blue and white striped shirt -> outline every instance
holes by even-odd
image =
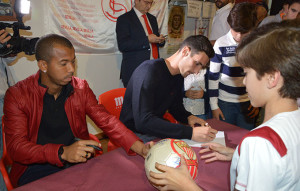
[[[227,34],[221,37],[216,41],[214,46],[215,56],[211,59],[210,63],[209,78],[209,92],[211,109],[214,110],[218,108],[218,98],[223,101],[227,102],[236,103],[242,102],[249,101],[248,95],[245,87],[243,84],[244,73],[242,67],[237,63],[235,58],[237,43],[233,38],[230,30]]]

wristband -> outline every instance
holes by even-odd
[[[63,163],[65,163],[65,160],[62,159],[61,156],[64,152],[63,145],[59,147],[58,154],[59,160]]]

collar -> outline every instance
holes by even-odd
[[[284,12],[283,12],[279,14],[281,19],[282,19],[285,14]]]
[[[36,74],[35,79],[37,80],[39,88],[40,86],[43,91],[43,93],[46,93],[48,88],[49,87],[41,83],[41,71],[39,70]],[[66,89],[67,93],[67,96],[71,95],[72,91],[73,93],[74,88],[72,84],[73,80],[73,76],[72,78],[72,81],[63,87],[61,91],[63,91],[63,89]]]
[[[41,83],[41,71],[39,71],[38,81],[38,85],[44,87],[42,88],[47,88],[47,89],[49,88],[45,85]]]
[[[142,17],[143,14],[137,9],[134,7],[133,8],[133,9],[135,12],[138,18]],[[146,13],[146,15],[147,15],[147,14]]]
[[[282,19],[285,14],[283,12],[283,14],[279,12],[279,13],[275,15],[276,21],[280,22],[284,19]]]
[[[231,30],[230,29],[228,33],[227,34],[227,35],[232,45],[233,44],[238,45],[238,44],[234,39],[232,35]]]
[[[71,83],[66,84],[68,85],[63,86],[59,95],[57,98],[57,99],[62,98],[66,100],[71,94],[73,91],[73,85],[72,87]],[[54,96],[50,94],[47,92],[46,91],[45,96],[47,95],[53,97],[54,97]],[[43,84],[40,85],[44,86]]]
[[[220,9],[219,8],[216,12],[216,14],[219,14],[227,10],[227,9],[231,9],[233,6],[233,4],[232,3],[228,3],[228,4]]]

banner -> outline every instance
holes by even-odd
[[[134,5],[134,0],[48,0],[44,2],[45,10],[45,28],[48,34],[50,33],[54,33],[62,35],[69,39],[73,44],[77,53],[98,54],[106,54],[115,53],[118,51],[116,39],[115,29],[117,17],[131,10]],[[155,0],[149,12],[157,17],[159,28],[161,33],[166,34],[167,22],[168,0]]]

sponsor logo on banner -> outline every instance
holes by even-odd
[[[131,9],[133,5],[132,6],[132,1],[130,1],[131,4],[129,9],[128,10],[128,6],[124,0],[105,0],[101,0],[101,6],[103,13],[107,19],[108,19],[113,22],[116,22],[118,17],[119,16],[127,12]]]

